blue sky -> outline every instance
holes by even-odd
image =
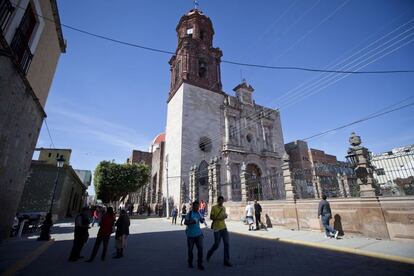
[[[215,30],[214,45],[223,51],[223,59],[269,65],[294,66],[356,70],[414,69],[414,2],[409,0],[306,0],[296,1],[200,0],[200,9],[211,18]],[[116,44],[91,37],[64,28],[63,32],[68,44],[67,53],[61,56],[46,106],[48,124],[56,147],[72,149],[71,165],[76,168],[93,170],[100,160],[126,161],[133,149],[146,150],[154,137],[166,128],[166,102],[169,86],[169,55],[149,52]],[[257,103],[274,108],[280,108],[285,142],[301,139],[358,119],[387,106],[413,95],[414,74],[364,75],[340,75],[250,68],[221,64],[224,92],[231,94],[243,76],[255,89],[254,96]],[[175,51],[177,40],[175,28],[181,16],[193,7],[191,0],[130,0],[116,1],[102,0],[58,1],[62,23],[125,41]],[[372,152],[380,152],[396,147],[414,143],[414,113],[411,107],[309,141],[311,147],[320,149],[344,159],[348,145],[348,137],[353,130],[361,135],[364,143]],[[44,125],[37,146],[49,147],[51,143]]]

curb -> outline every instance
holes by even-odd
[[[272,240],[284,243],[299,245],[310,247],[317,248],[334,251],[338,252],[364,256],[377,258],[385,260],[398,262],[410,264],[414,264],[414,258],[410,258],[406,257],[391,255],[375,252],[363,250],[355,248],[350,248],[318,243],[282,238],[261,236],[257,236],[252,234],[245,233],[233,231],[229,231],[234,233],[251,237],[256,237],[265,239]]]
[[[3,276],[8,276],[15,275],[18,271],[23,269],[36,259],[39,256],[48,249],[50,245],[54,242],[54,238],[41,245],[33,251],[20,260],[16,262],[7,269],[2,275]]]

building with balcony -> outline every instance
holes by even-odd
[[[0,208],[4,211],[0,219],[0,240],[6,238],[17,210],[19,202],[30,167],[33,154],[43,121],[46,116],[44,109],[60,55],[66,51],[66,45],[62,33],[56,0],[1,0],[0,5],[0,140]]]

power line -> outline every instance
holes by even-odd
[[[45,118],[44,120],[48,135],[49,136],[52,147],[55,148],[55,146],[52,138],[51,133],[48,126],[47,119]]]
[[[332,70],[313,68],[308,67],[290,66],[274,66],[259,64],[248,63],[236,61],[226,60],[221,60],[222,63],[224,63],[241,66],[267,69],[282,70],[291,70],[311,72],[325,73],[346,74],[383,74],[406,73],[414,73],[414,70],[387,70],[365,71],[358,71],[336,70]],[[102,35],[88,31],[65,24],[61,23],[61,26],[74,31],[90,36],[104,40],[119,44],[126,46],[159,53],[175,55],[181,55],[172,51],[146,46],[126,41],[113,38],[108,36]],[[54,23],[55,21],[49,18],[42,15],[37,14],[37,16]],[[21,9],[27,9],[20,6],[15,6]]]
[[[408,107],[414,105],[414,102],[411,102],[411,103],[404,105],[400,107],[396,108],[386,111],[361,119],[355,121],[338,127],[319,133],[306,138],[301,140],[303,140],[306,141],[326,134],[332,132],[357,124],[363,122],[382,116]]]
[[[315,83],[309,86],[311,87],[316,86],[310,90],[317,88],[316,90],[306,95],[306,88],[300,89],[304,91],[299,91],[299,99],[294,99],[292,102],[292,99],[285,98],[286,102],[286,106],[284,105],[280,106],[280,110],[286,108],[297,102],[314,94],[332,84],[350,75],[342,75],[338,77],[340,78],[335,80],[335,76],[329,75],[324,77],[323,77]],[[359,65],[368,61],[372,58],[383,52],[389,48],[395,45],[395,43],[375,53],[375,49],[376,50],[388,44],[392,41],[399,37],[403,34],[407,32],[407,29],[404,32],[397,35],[373,49],[370,50],[366,53],[345,65],[341,68],[346,68],[347,65],[349,70],[349,68],[355,68],[355,65],[351,66],[354,62],[358,62],[356,65]],[[261,119],[261,114],[266,111],[260,110],[251,115],[250,118],[251,122],[249,122],[246,126],[236,130],[236,134],[240,134],[242,130],[254,125],[256,123]],[[373,42],[356,52],[359,53],[367,49],[371,46],[380,41],[401,28],[401,27],[405,26],[414,20],[413,18],[407,22]],[[382,56],[378,57],[364,65],[359,66],[358,70],[393,52],[406,45],[406,44],[401,45],[387,53],[383,54]],[[348,60],[356,54],[354,54],[337,64],[342,64],[343,62]],[[322,85],[317,83],[324,79],[328,77],[328,81],[326,82],[324,81]],[[223,138],[219,134],[212,139],[214,140]],[[333,81],[329,80],[330,77],[334,77]],[[297,98],[297,95],[290,98]],[[368,54],[368,57],[364,57]],[[404,39],[408,37],[406,36]],[[301,87],[302,85],[298,86]],[[292,90],[295,91],[296,89]]]

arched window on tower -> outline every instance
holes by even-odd
[[[206,64],[205,60],[201,59],[199,61],[199,67],[198,74],[200,78],[205,78],[207,74],[207,62]]]

